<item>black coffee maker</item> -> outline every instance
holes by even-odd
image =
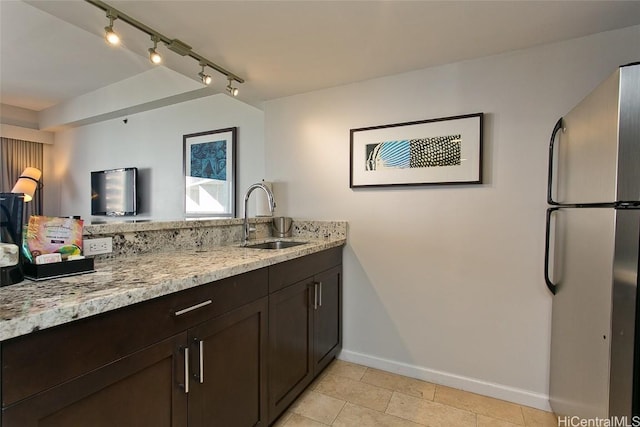
[[[15,265],[0,267],[0,286],[5,286],[20,282],[24,280],[24,275],[22,269],[22,256],[23,220],[24,195],[13,193],[0,193],[0,242],[12,244],[18,246],[18,263]]]

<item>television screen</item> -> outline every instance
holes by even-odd
[[[133,215],[137,215],[137,168],[123,168],[108,170],[91,172],[91,215],[97,215],[118,216]]]

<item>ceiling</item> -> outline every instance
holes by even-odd
[[[107,1],[109,4],[166,36],[179,39],[192,46],[193,50],[247,81],[240,86],[240,99],[256,106],[267,100],[424,68],[481,57],[640,24],[640,1],[313,1],[185,1]],[[113,48],[104,43],[103,33],[108,21],[103,11],[84,1],[37,0],[33,1],[0,0],[0,103],[38,111],[154,68],[147,59],[147,50],[152,44],[148,36],[116,19],[114,27],[123,37],[124,46]],[[200,69],[196,60],[180,56],[160,44],[165,66],[194,81]],[[210,69],[217,91],[223,92],[227,82],[223,76]]]

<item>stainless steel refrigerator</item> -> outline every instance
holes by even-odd
[[[638,278],[640,235],[640,62],[620,67],[555,125],[549,147],[549,170],[545,262],[545,281],[553,295],[550,376],[550,404],[558,416],[577,416],[586,419],[624,417],[630,422],[633,416],[640,414],[640,332],[638,294]]]

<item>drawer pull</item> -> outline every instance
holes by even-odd
[[[319,307],[322,307],[322,281],[318,282],[319,290]]]
[[[212,303],[212,300],[208,300],[195,305],[194,305],[178,311],[175,311],[174,316],[179,316],[192,311],[206,306]]]

